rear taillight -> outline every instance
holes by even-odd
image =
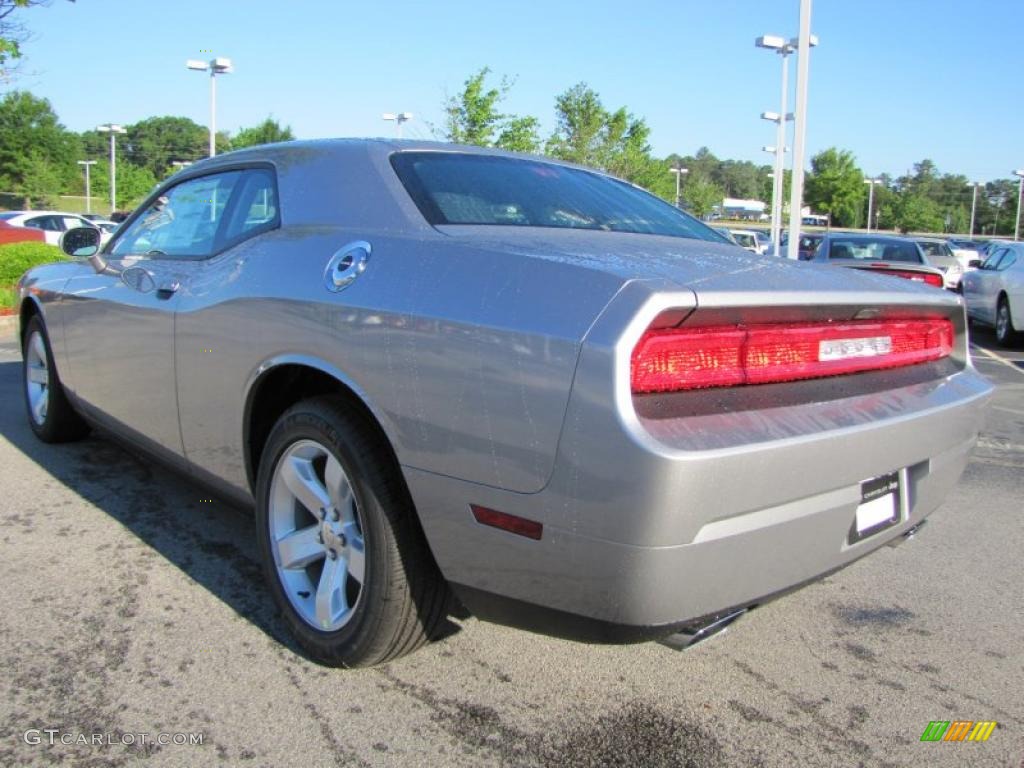
[[[918,282],[922,282],[929,285],[940,288],[944,287],[943,277],[937,274],[925,272],[920,272],[909,270],[903,270],[888,268],[888,265],[881,264],[871,265],[871,269],[876,269],[885,274],[903,278]]]
[[[638,343],[631,358],[631,385],[634,394],[778,382],[839,375],[863,371],[904,366],[941,359],[950,354],[953,342],[953,326],[947,318],[880,321],[854,321],[842,323],[808,323],[720,326],[648,330]]]

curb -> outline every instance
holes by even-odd
[[[17,315],[8,315],[6,316],[0,316],[0,337],[14,337],[17,333],[19,318]]]

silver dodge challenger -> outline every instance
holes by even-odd
[[[594,171],[536,157],[424,142],[337,140],[271,145],[234,152],[192,165],[158,187],[101,250],[96,230],[73,229],[62,236],[70,261],[31,269],[18,284],[25,399],[31,429],[45,442],[72,440],[95,427],[189,476],[223,498],[255,509],[259,554],[273,598],[307,654],[327,664],[360,667],[389,661],[439,635],[446,616],[464,609],[481,619],[594,643],[705,636],[744,611],[906,537],[941,503],[965,467],[991,388],[970,363],[962,301],[953,294],[865,273],[759,258],[727,242],[708,226],[632,185]]]

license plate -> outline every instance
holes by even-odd
[[[851,541],[856,541],[876,533],[900,521],[900,499],[899,472],[895,472],[867,480],[861,483],[861,501],[856,510],[854,524],[851,528],[850,535]]]

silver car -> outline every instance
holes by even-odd
[[[994,245],[985,261],[977,269],[966,273],[963,278],[962,289],[969,316],[972,320],[994,327],[997,340],[1001,346],[1010,346],[1019,343],[1024,332],[1024,244],[1013,242],[1001,242]]]
[[[864,272],[760,259],[663,201],[613,177],[540,158],[432,143],[338,140],[264,146],[203,160],[162,184],[98,253],[96,229],[68,231],[62,245],[77,260],[30,270],[19,283],[25,398],[31,427],[43,441],[70,440],[96,425],[226,497],[254,508],[260,557],[275,601],[306,652],[322,662],[348,666],[384,663],[434,638],[457,602],[481,619],[582,640],[623,642],[668,636],[700,637],[752,607],[912,533],[944,499],[964,467],[992,388],[970,365],[961,300],[950,293]]]

